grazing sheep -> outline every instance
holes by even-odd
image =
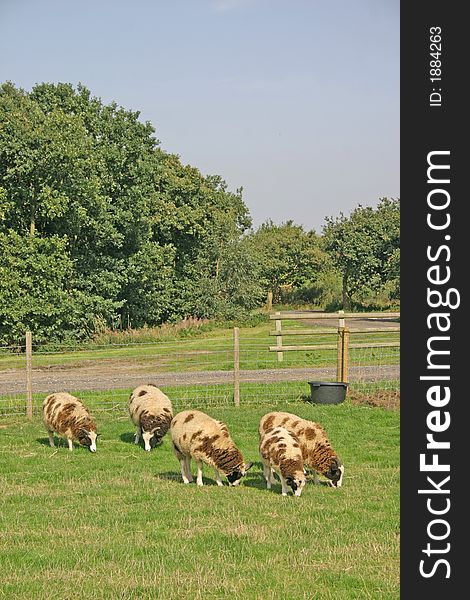
[[[169,429],[173,414],[172,404],[170,400],[159,388],[152,384],[141,385],[134,389],[130,396],[128,406],[129,414],[132,421],[136,426],[135,440],[135,444],[139,443],[142,434],[145,450],[150,452],[151,448],[150,441],[153,437],[157,445]]]
[[[274,482],[273,471],[278,474],[281,482],[283,497],[288,495],[288,486],[291,488],[295,496],[300,497],[306,482],[303,463],[302,453],[298,438],[283,427],[277,427],[264,432],[260,439],[260,453],[263,465],[263,472],[269,490]]]
[[[195,460],[197,467],[197,485],[202,486],[202,462],[214,468],[217,485],[222,486],[221,472],[227,477],[230,485],[237,485],[253,463],[245,464],[242,454],[237,448],[232,440],[225,424],[200,411],[194,410],[186,410],[174,416],[170,429],[175,454],[180,463],[183,482],[188,483],[193,481],[190,468],[191,459]]]
[[[43,421],[49,437],[50,446],[55,447],[53,435],[54,431],[59,435],[63,436],[67,439],[69,450],[72,452],[73,446],[72,440],[76,440],[82,445],[88,447],[91,452],[96,452],[96,445],[97,435],[95,423],[91,417],[88,410],[82,402],[77,398],[64,392],[50,394],[46,397],[43,403]]]
[[[308,467],[315,471],[315,478],[318,472],[327,478],[331,486],[336,487],[341,487],[344,470],[344,466],[334,450],[332,448],[325,431],[320,425],[312,421],[303,419],[294,414],[285,412],[272,412],[263,416],[260,422],[259,429],[260,438],[266,432],[275,427],[283,427],[298,437],[302,453],[304,464]]]

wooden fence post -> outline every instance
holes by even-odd
[[[338,334],[337,357],[337,376],[336,380],[339,382],[343,381],[344,354],[344,333],[345,327],[344,310],[338,310]]]
[[[234,403],[236,407],[240,407],[240,379],[239,356],[239,327],[234,327],[234,383]]]
[[[26,333],[26,382],[27,402],[26,413],[28,419],[32,420],[33,410],[32,381],[32,334],[29,330]]]
[[[344,310],[340,310],[338,312],[338,316],[339,322],[338,324],[339,328],[345,328],[345,321],[344,314]]]
[[[343,334],[343,358],[342,377],[341,382],[348,382],[348,370],[349,358],[348,354],[349,350],[348,351],[349,339],[349,328],[345,327]]]
[[[344,328],[338,327],[338,331],[337,354],[337,371],[336,382],[343,382],[343,358],[344,336]]]
[[[275,329],[276,333],[279,332],[279,333],[276,337],[276,344],[277,346],[282,348],[282,324],[281,319],[276,319],[275,322]],[[283,352],[281,351],[277,351],[277,358],[278,362],[282,362],[283,360]],[[280,316],[281,312],[276,312],[275,314],[276,316]]]

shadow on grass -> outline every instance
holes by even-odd
[[[176,482],[182,485],[195,486],[196,484],[196,477],[193,473],[193,482],[188,484],[184,484],[182,477],[180,472],[171,471],[173,472],[169,472],[157,473],[153,476],[157,479]],[[216,481],[210,478],[203,474],[203,480],[204,486],[217,486]]]
[[[261,489],[265,489],[265,481],[262,472],[254,471],[252,474],[251,469],[241,480],[240,485],[243,486]],[[180,472],[172,471],[166,471],[168,472],[157,473],[153,476],[157,479],[176,482],[182,485],[196,485],[196,474],[192,472],[194,481],[188,484],[184,484]],[[203,480],[204,486],[217,486],[215,479],[208,477],[203,471]],[[227,478],[222,475],[222,480],[225,487],[230,487]],[[253,469],[257,463],[251,468]]]
[[[121,434],[120,435],[119,437],[121,441],[122,441],[129,444],[134,444],[135,435],[134,432],[126,432]]]
[[[183,483],[180,472],[173,471],[167,472],[169,471],[165,472],[157,473],[153,476],[157,479],[169,481],[173,481],[179,483]]]
[[[266,485],[265,480],[263,474],[263,467],[261,461],[256,461],[251,468],[242,479],[241,485],[254,488],[261,489],[265,489]]]
[[[47,438],[36,438],[36,442],[44,446],[46,446],[50,447],[49,439]],[[58,443],[56,438],[55,442],[56,444],[56,446],[61,445],[61,441],[60,438]]]
[[[63,447],[68,449],[68,445],[67,441],[63,438],[59,437],[54,437],[55,449]],[[36,442],[43,446],[49,447],[52,451],[54,448],[50,446],[49,438],[36,438]],[[81,447],[80,444],[73,442],[73,448],[77,448]]]
[[[36,442],[41,445],[47,447],[51,449],[51,451],[56,450],[62,448],[66,448],[68,451],[68,444],[65,438],[58,437],[54,438],[55,447],[51,447],[48,438],[36,438]],[[83,449],[89,451],[88,447],[83,446],[77,442],[73,440],[73,449],[81,450]]]
[[[135,444],[135,432],[126,432],[121,434],[120,434],[119,438],[122,442],[136,446],[138,446],[144,449],[144,444],[142,438],[139,442],[139,444]],[[154,437],[150,441],[150,445],[152,450],[158,446],[162,446],[163,440],[162,438],[157,444]]]

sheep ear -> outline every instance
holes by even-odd
[[[245,468],[245,472],[249,470],[253,465],[255,463],[251,462],[247,462],[249,463],[246,463]]]

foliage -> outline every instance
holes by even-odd
[[[256,261],[260,277],[260,281],[264,294],[269,290],[273,292],[273,302],[282,302],[282,292],[301,287],[307,282],[315,279],[322,266],[325,257],[319,245],[319,239],[314,231],[305,232],[301,225],[296,225],[291,220],[277,226],[269,219],[259,227],[257,231],[251,233],[246,237],[245,242],[250,249]]]
[[[206,252],[201,254],[195,264],[196,270],[199,274],[195,279],[196,289],[194,295],[195,300],[194,311],[198,316],[208,318],[221,317],[227,320],[237,319],[241,321],[245,320],[248,312],[263,302],[263,297],[259,282],[257,267],[248,247],[239,241],[234,239],[220,247],[215,243],[207,247]]]
[[[398,289],[399,276],[400,210],[400,199],[381,198],[376,209],[359,205],[348,218],[342,213],[336,218],[328,217],[323,232],[323,247],[329,254],[335,266],[342,275],[343,307],[350,308],[354,298],[359,299],[372,291],[379,291],[385,283],[392,281],[394,289]]]
[[[79,291],[70,287],[73,270],[72,262],[66,251],[66,239],[55,236],[45,239],[29,236],[23,237],[12,231],[0,232],[0,343],[6,344],[23,340],[26,329],[33,331],[37,343],[49,338],[66,339],[67,335],[79,328],[84,329],[91,326],[94,314],[106,308],[102,306],[100,298],[86,297]]]
[[[338,310],[341,306],[341,277],[337,271],[333,269],[330,263],[329,256],[313,281],[308,281],[301,287],[294,290],[286,299],[288,303],[297,304],[308,304],[320,307],[328,312],[333,305],[338,307],[331,310]]]
[[[139,112],[124,109],[113,102],[107,105],[81,85],[40,83],[28,93],[9,82],[0,85],[0,229],[2,254],[0,292],[0,342],[14,342],[30,328],[38,341],[80,340],[115,327],[153,327],[166,323],[176,323],[186,318],[245,319],[248,312],[263,305],[270,289],[275,303],[301,300],[323,306],[338,302],[338,273],[342,280],[343,304],[368,301],[376,293],[399,299],[399,201],[382,199],[377,210],[359,207],[348,217],[328,218],[323,237],[289,221],[277,226],[269,219],[254,232],[241,188],[232,193],[219,175],[204,175],[195,167],[182,164],[178,156],[161,150],[152,124],[141,122]]]
[[[240,190],[232,194],[219,176],[203,176],[196,168],[182,165],[176,155],[167,154],[159,148],[151,124],[140,122],[138,112],[129,111],[112,103],[106,106],[80,83],[75,90],[71,84],[39,84],[29,94],[6,82],[0,89],[0,232],[13,231],[29,244],[28,236],[39,240],[62,239],[61,260],[70,266],[67,277],[58,282],[57,301],[61,293],[81,302],[73,302],[77,337],[90,334],[90,322],[101,328],[117,322],[138,326],[159,324],[168,320],[176,321],[188,315],[198,316],[199,297],[216,286],[229,304],[236,304],[246,297],[238,288],[243,287],[246,268],[237,274],[227,265],[227,247],[235,247],[241,235],[250,225],[251,221]],[[46,331],[26,317],[16,326],[32,328],[42,337]],[[12,335],[14,318],[11,314],[3,331]],[[57,334],[65,324],[59,320],[56,328]],[[20,294],[31,294],[34,290],[25,288]],[[53,335],[53,330],[47,327],[47,335]]]

